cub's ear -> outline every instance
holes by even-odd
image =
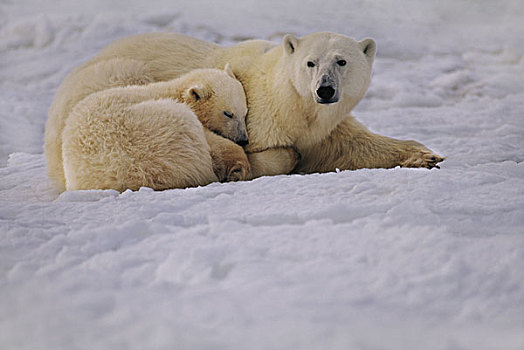
[[[226,65],[224,69],[225,71],[231,78],[236,79],[236,77],[234,73],[231,68],[230,64],[228,63],[226,63]]]
[[[286,53],[290,55],[294,53],[298,45],[298,39],[294,36],[291,34],[286,34],[283,38],[283,42],[284,50]]]
[[[186,98],[191,99],[195,101],[204,100],[208,99],[211,95],[211,91],[207,87],[203,87],[196,85],[195,85],[186,90]]]
[[[368,61],[371,63],[373,62],[376,52],[376,44],[374,40],[369,38],[359,41],[359,45],[362,51],[365,55]]]

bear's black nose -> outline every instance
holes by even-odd
[[[316,92],[319,98],[323,100],[328,100],[332,98],[335,94],[335,90],[333,87],[329,86],[322,86],[318,88]]]
[[[244,146],[248,145],[249,143],[248,139],[242,139],[240,140],[239,140],[236,142],[238,145],[243,147]]]

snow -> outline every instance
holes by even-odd
[[[524,5],[520,0],[398,1],[393,0],[340,2],[286,1],[102,1],[1,1],[0,7],[0,349],[379,349],[519,350],[524,348],[524,23]],[[225,44],[253,37],[279,41],[285,32],[300,35],[325,29],[358,38],[374,37],[379,47],[370,91],[355,111],[357,118],[377,133],[399,138],[416,139],[447,158],[440,169],[367,169],[320,174],[264,177],[252,181],[156,192],[144,188],[137,192],[91,191],[56,193],[46,179],[42,145],[47,110],[62,79],[75,66],[88,59],[112,40],[139,32],[176,31]]]

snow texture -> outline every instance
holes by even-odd
[[[363,1],[206,1],[3,0],[0,9],[0,350],[71,349],[235,349],[378,350],[385,349],[524,350],[524,20],[524,4],[521,0]],[[300,35],[325,29],[361,39],[368,36],[376,39],[379,48],[371,88],[354,115],[375,132],[398,138],[416,139],[447,158],[440,170],[406,169],[344,171],[322,174],[265,177],[247,182],[209,185],[205,187],[157,192],[144,188],[137,192],[81,191],[56,194],[46,179],[42,143],[47,110],[62,79],[73,68],[117,38],[143,32],[175,31],[227,45],[250,37],[279,41],[286,31]]]

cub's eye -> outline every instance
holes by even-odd
[[[223,112],[224,116],[225,116],[229,118],[233,118],[234,116],[234,114],[230,112],[225,111]]]
[[[308,67],[315,67],[315,63],[311,61],[308,61],[307,64]]]
[[[345,66],[347,64],[346,60],[338,60],[337,63],[339,66]]]

